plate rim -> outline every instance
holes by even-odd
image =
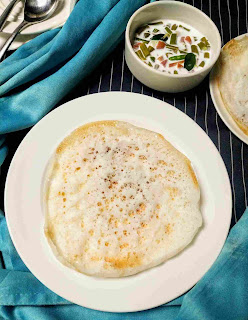
[[[218,59],[216,63],[212,69],[210,73],[209,82],[210,94],[215,108],[218,114],[222,120],[231,132],[242,141],[246,144],[248,145],[248,136],[241,130],[227,110],[222,99],[216,78],[217,71],[217,67],[219,59]],[[240,39],[245,36],[248,36],[248,33],[244,33],[232,39],[236,39],[236,40]],[[222,51],[225,44],[221,47],[221,51]]]
[[[43,21],[38,24],[34,24],[26,28],[20,32],[20,35],[25,36],[31,36],[35,35],[37,36],[46,31],[60,27],[64,25],[75,5],[77,0],[63,0],[64,2],[60,12],[54,15],[54,14],[48,19]],[[10,32],[9,28],[12,28],[8,25],[13,25],[14,30],[18,25],[19,25],[21,20],[15,21],[10,20],[12,21],[8,21],[7,31],[5,25],[2,32],[3,33],[9,35],[14,31]],[[57,22],[56,19],[59,15],[59,19]],[[69,14],[66,14],[68,9]]]
[[[37,279],[47,286],[37,273],[33,273],[32,268],[26,261],[26,259],[19,250],[19,246],[16,242],[12,232],[8,207],[7,202],[9,185],[9,181],[11,176],[11,172],[12,168],[21,149],[27,138],[27,137],[31,136],[34,129],[41,121],[44,122],[51,113],[60,112],[60,107],[76,102],[74,101],[83,99],[88,96],[105,95],[117,95],[121,94],[128,95],[137,95],[148,98],[151,98],[167,105],[167,107],[174,108],[174,112],[182,114],[186,117],[196,126],[201,130],[212,145],[213,149],[215,149],[216,154],[218,158],[222,163],[223,167],[223,173],[228,186],[229,212],[229,218],[226,223],[227,223],[228,227],[226,230],[225,235],[223,235],[223,242],[219,249],[215,258],[210,264],[205,272],[199,277],[196,280],[190,287],[179,294],[175,294],[170,300],[163,302],[160,301],[152,304],[146,307],[130,308],[130,310],[123,309],[119,308],[117,309],[111,310],[107,308],[98,308],[87,305],[79,304],[86,307],[92,309],[101,311],[114,312],[132,312],[145,310],[153,308],[159,306],[164,303],[171,301],[183,294],[193,287],[204,275],[212,266],[216,260],[220,253],[223,247],[227,237],[229,230],[232,214],[232,197],[231,186],[229,178],[224,162],[212,140],[208,136],[202,128],[192,119],[186,114],[168,103],[162,101],[158,99],[137,93],[125,92],[102,92],[80,97],[76,99],[70,101],[53,110],[39,121],[28,133],[24,138],[17,149],[12,159],[8,172],[5,184],[4,199],[6,218],[9,231],[11,238],[18,253],[23,261],[30,270],[30,272],[34,274]],[[79,303],[74,299],[70,299],[64,295],[63,295],[64,298],[77,304]],[[49,289],[61,296],[62,296],[57,290]]]

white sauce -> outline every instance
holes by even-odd
[[[135,34],[135,38],[133,44],[133,48],[135,52],[140,51],[139,43],[144,43],[136,38],[144,39],[150,42],[145,44],[147,47],[151,46],[155,49],[150,53],[150,55],[145,58],[144,63],[148,64],[152,67],[162,72],[166,72],[172,74],[176,73],[180,74],[184,74],[193,73],[198,70],[202,70],[204,68],[208,65],[212,55],[211,48],[211,44],[203,50],[197,44],[202,43],[201,39],[205,36],[191,26],[185,23],[175,20],[161,20],[163,24],[152,25],[147,27],[144,31]],[[160,34],[167,34],[165,27],[169,27],[169,28],[172,32],[177,34],[176,40],[176,44],[172,45],[178,47],[177,53],[166,46],[160,50],[156,48],[160,40],[149,40],[154,36]],[[192,45],[197,47],[198,53],[199,54],[195,54],[196,58],[196,64],[192,70],[188,71],[184,66],[184,60],[173,60],[168,59],[171,57],[180,55],[184,55],[187,53],[181,53],[180,50],[188,53],[192,53]],[[165,41],[166,44],[170,45],[171,36],[168,33],[168,40]],[[176,30],[171,30],[173,24],[178,26]],[[191,43],[190,43],[184,39],[188,36],[190,37]],[[204,57],[205,52],[209,54],[209,58]],[[203,60],[205,66],[199,66]],[[183,28],[184,27],[189,29],[189,31]],[[179,27],[181,24],[183,27]],[[151,60],[155,58],[155,61]],[[179,61],[182,63],[176,63]],[[146,35],[149,33],[149,36]],[[175,65],[173,66],[173,62]]]

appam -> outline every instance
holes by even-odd
[[[247,70],[248,66],[248,37],[246,36],[239,39],[233,39],[226,44],[223,48],[217,65],[216,77],[219,89],[224,106],[238,126],[247,136],[248,134],[248,94],[247,90],[248,84],[248,74]]]
[[[202,218],[199,207],[200,191],[196,177],[189,160],[159,134],[121,121],[100,121],[85,125],[77,129],[64,139],[57,149],[49,169],[46,190],[46,213],[45,234],[57,258],[64,264],[84,274],[102,277],[121,277],[131,275],[158,265],[182,251],[192,240],[201,226]]]

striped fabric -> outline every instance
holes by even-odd
[[[217,114],[210,96],[209,89],[209,78],[205,79],[201,85],[194,89],[185,93],[173,94],[161,93],[150,89],[143,85],[132,76],[126,65],[124,57],[124,42],[122,42],[114,51],[90,77],[78,85],[60,104],[84,95],[107,91],[126,91],[139,93],[155,97],[171,104],[191,117],[209,136],[215,144],[225,162],[231,182],[233,194],[233,205],[232,226],[236,223],[243,213],[247,204],[248,164],[248,146],[242,142],[233,134],[228,129]],[[197,7],[206,13],[216,24],[221,34],[223,44],[240,34],[246,33],[248,29],[248,7],[247,0],[187,0],[186,2]],[[3,197],[5,179],[10,162],[20,142],[29,130],[23,130],[20,132],[8,134],[8,143],[10,147],[10,152],[2,168],[0,183],[0,209],[4,208]]]
[[[185,93],[174,94],[162,93],[153,90],[143,85],[132,76],[125,63],[124,56],[124,46],[123,42],[106,60],[100,69],[92,76],[75,89],[73,93],[65,101],[87,94],[108,91],[124,91],[140,93],[155,97],[169,103],[184,112],[200,125],[203,130],[207,133],[218,149],[226,165],[232,186],[233,196],[233,205],[232,226],[236,223],[243,213],[247,205],[248,161],[248,147],[233,134],[228,129],[218,115],[214,107],[209,90],[209,78],[205,79],[201,85],[194,89]],[[247,16],[248,7],[247,0],[187,0],[187,3],[195,6],[205,12],[216,24],[220,32],[223,45],[232,38],[247,32],[248,24]]]

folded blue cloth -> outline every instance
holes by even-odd
[[[72,88],[95,68],[116,45],[122,37],[127,22],[132,13],[146,2],[143,0],[81,0],[76,6],[64,27],[46,32],[20,48],[0,65],[0,122],[0,166],[6,157],[7,149],[5,142],[5,134],[9,132],[22,129],[33,125],[58,103]],[[11,241],[4,216],[0,212],[0,250],[3,256],[5,269],[0,260],[0,319],[15,320],[45,320],[49,319],[62,320],[92,319],[111,320],[116,319],[189,320],[237,320],[248,319],[248,254],[248,209],[239,222],[233,228],[222,252],[211,269],[197,284],[193,289],[183,296],[165,305],[151,310],[128,314],[117,314],[95,311],[72,304],[52,292],[43,285],[31,274],[18,255]]]
[[[111,313],[95,311],[72,304],[53,293],[39,282],[29,271],[19,257],[11,241],[4,216],[0,213],[0,250],[3,254],[6,269],[0,269],[0,319],[17,320],[45,320],[49,319],[72,320],[83,319],[116,320],[120,319],[127,320],[137,319],[144,320],[159,320],[163,319],[168,320],[248,320],[248,249],[248,208],[241,219],[232,229],[221,253],[215,263],[203,278],[185,295],[167,304],[157,308],[141,312],[127,314],[121,313]]]
[[[144,4],[147,0],[81,0],[76,5],[68,20],[62,29],[57,29],[46,32],[21,47],[4,61],[0,65],[0,135],[32,126],[38,121],[60,101],[70,90],[93,70],[112,51],[122,38],[128,20],[134,11]]]

